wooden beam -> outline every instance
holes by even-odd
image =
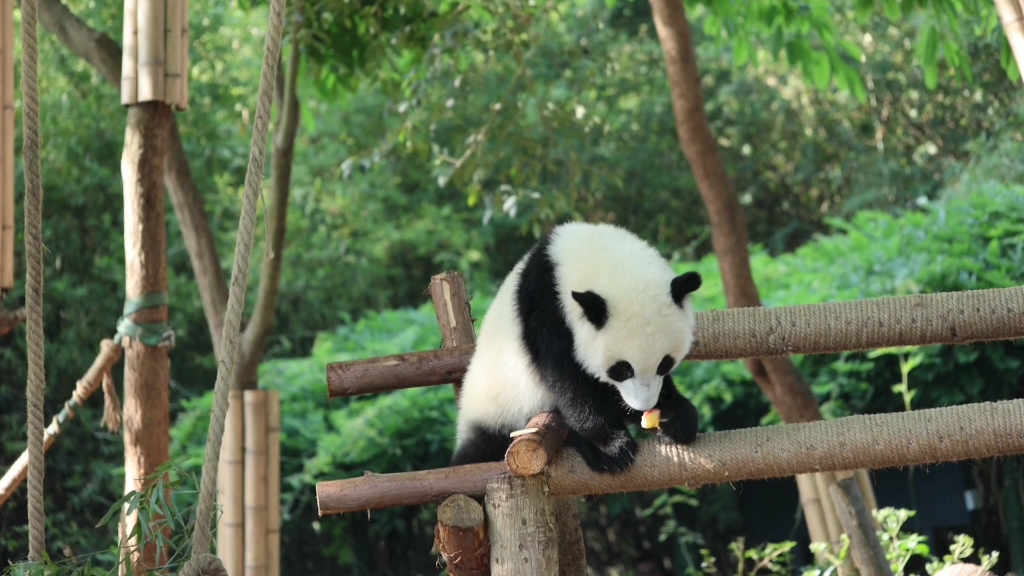
[[[378,393],[401,389],[453,383],[461,381],[475,346],[466,346],[455,348],[444,348],[427,352],[407,353],[358,361],[331,363],[327,367],[328,395],[330,399],[374,393]]]
[[[533,431],[515,437],[508,449],[505,456],[505,462],[509,470],[513,475],[522,476],[531,476],[541,473],[551,461],[568,436],[569,429],[558,412],[545,412],[537,415],[529,421],[524,429]]]
[[[754,307],[699,312],[694,346],[686,361],[729,360],[866,350],[896,346],[917,346],[939,344],[961,345],[975,342],[1024,339],[1024,286],[1008,288],[954,292],[773,308]],[[328,364],[327,377],[330,398],[457,382],[463,375],[473,351],[468,345],[455,348]]]
[[[634,463],[626,472],[612,474],[592,472],[574,450],[560,450],[544,474],[553,496],[577,496],[665,489],[676,485],[689,487],[745,480],[784,477],[813,472],[884,468],[966,460],[1024,453],[1024,399],[883,414],[859,415],[830,420],[727,431],[704,434],[689,446],[669,445],[655,439],[641,441]],[[503,461],[405,473],[377,475],[370,473],[360,478],[319,482],[316,487],[320,516],[356,511],[439,502],[452,494],[481,495],[488,479],[508,472]]]

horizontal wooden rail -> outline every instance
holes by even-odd
[[[887,347],[940,344],[965,344],[973,342],[1024,338],[1024,287],[1006,288],[884,298],[773,308],[758,307],[698,312],[695,343],[687,361],[721,360],[867,350]],[[473,351],[472,344],[455,348],[328,364],[327,372],[329,398],[334,398],[456,382],[462,378]]]
[[[1024,399],[885,414],[852,416],[833,420],[726,431],[702,435],[690,446],[668,446],[657,440],[642,440],[634,465],[624,473],[602,474],[592,472],[573,449],[561,449],[545,472],[550,492],[556,496],[577,496],[641,491],[767,478],[785,477],[814,472],[886,468],[1012,455],[1024,453]],[[438,502],[454,494],[482,496],[488,478],[509,472],[503,461],[424,471],[366,476],[358,478],[320,482],[316,485],[319,515],[323,516],[358,511]]]

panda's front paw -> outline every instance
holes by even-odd
[[[588,465],[594,470],[600,472],[620,472],[625,470],[633,463],[638,447],[637,441],[625,430],[620,433],[616,434],[600,448],[596,452],[594,461],[588,460]]]
[[[679,409],[662,416],[659,438],[665,442],[686,445],[691,444],[696,438],[698,433],[699,417],[695,407],[687,401]]]

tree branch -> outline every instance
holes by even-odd
[[[271,190],[266,216],[269,226],[269,248],[272,254],[262,262],[257,298],[252,316],[244,332],[242,342],[242,354],[233,387],[245,389],[256,387],[258,370],[266,340],[274,324],[282,271],[288,209],[296,139],[299,125],[300,105],[297,93],[297,84],[301,61],[301,47],[297,33],[292,35],[292,44],[283,92],[283,101],[279,104],[280,116],[274,132],[271,166]],[[296,33],[300,25],[296,23]]]
[[[12,311],[1,305],[0,306],[0,337],[4,336],[26,321],[26,309],[22,307]]]
[[[205,209],[201,192],[195,184],[181,140],[176,117],[172,115],[168,133],[168,144],[164,180],[170,194],[198,285],[215,352],[219,357],[219,347],[228,291],[224,272],[221,267],[213,234]],[[117,43],[109,36],[93,29],[73,13],[59,0],[39,0],[40,22],[72,52],[93,66],[116,90],[120,90],[122,52]]]
[[[745,215],[725,166],[705,112],[700,76],[687,17],[681,0],[650,0],[656,30],[664,53],[679,141],[692,170],[709,217],[713,248],[718,258],[728,305],[732,308],[761,307],[761,300],[751,272],[748,247],[749,235]],[[789,358],[753,359],[745,361],[755,380],[785,421],[791,423],[818,420],[822,418],[817,401],[799,372]]]

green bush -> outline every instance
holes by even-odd
[[[365,470],[386,473],[445,466],[452,448],[456,412],[451,386],[422,388],[327,402],[325,373],[326,363],[440,347],[441,339],[432,306],[370,313],[356,322],[319,335],[310,358],[268,361],[261,368],[262,385],[282,392],[282,448],[285,508],[284,551],[308,568],[310,561],[350,567],[358,573],[374,570],[373,541],[385,537],[392,555],[404,558],[406,568],[429,571],[430,508],[375,511],[367,528],[363,515],[347,515],[314,522],[313,484],[322,480],[358,476]],[[1024,280],[1024,188],[986,183],[971,194],[953,196],[897,218],[882,212],[861,212],[849,222],[832,222],[839,233],[817,238],[795,252],[774,258],[756,249],[751,260],[766,306],[778,306],[907,294],[1013,286]],[[937,345],[904,352],[920,359],[908,381],[917,394],[913,408],[1008,398],[1024,374],[1021,353],[1008,342],[950,348]],[[892,355],[849,353],[795,358],[830,416],[905,409],[902,397],[889,389],[902,379],[898,358]],[[701,408],[704,431],[770,423],[778,420],[740,362],[685,362],[677,371],[677,384]],[[190,455],[192,470],[199,471],[210,403],[209,394],[190,402],[174,430],[174,451]],[[714,257],[695,263],[678,263],[679,270],[698,268],[706,279],[695,299],[699,310],[724,307],[724,297]],[[473,300],[474,315],[481,319],[489,303],[485,297]]]

